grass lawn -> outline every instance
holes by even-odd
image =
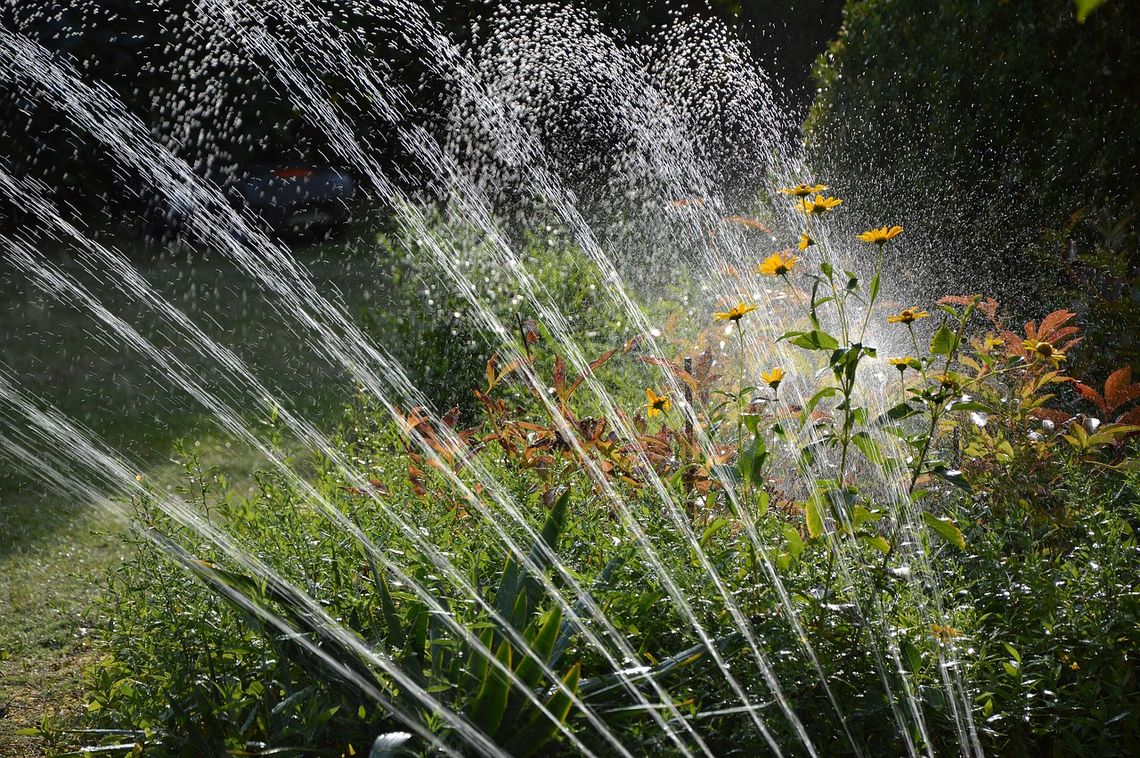
[[[15,731],[37,726],[46,718],[63,727],[77,724],[82,710],[80,678],[85,665],[100,653],[87,643],[87,630],[100,621],[93,617],[92,602],[106,575],[123,556],[122,525],[89,504],[62,501],[43,483],[26,481],[0,457],[0,756],[26,756],[67,746],[16,735]],[[230,481],[240,486],[261,461],[228,445],[191,399],[150,373],[142,360],[100,337],[103,329],[89,314],[43,297],[21,274],[0,265],[0,361],[19,377],[23,388],[88,426],[159,484],[175,481],[180,469],[170,461],[175,440],[193,440],[205,465],[222,465]],[[134,248],[127,251],[149,282],[222,344],[234,349],[267,384],[292,398],[297,408],[317,421],[333,422],[350,389],[336,368],[315,359],[271,310],[258,285],[220,259],[186,251],[158,251]],[[367,234],[358,239],[300,248],[295,254],[308,268],[321,291],[354,313],[385,290]],[[125,318],[158,343],[162,335],[148,333],[147,314],[105,286],[94,289],[111,311]],[[79,271],[62,253],[54,258],[68,271]]]

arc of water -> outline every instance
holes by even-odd
[[[683,531],[715,583],[745,637],[751,645],[767,681],[800,737],[814,754],[810,740],[782,695],[771,669],[749,629],[747,620],[703,551],[699,549],[699,540],[683,515],[678,519],[673,507],[674,521]],[[744,691],[725,665],[711,639],[699,624],[687,601],[670,579],[665,585],[675,603],[684,610],[716,662],[722,667],[727,680],[742,700],[759,729],[774,750],[778,748]],[[522,290],[530,295],[539,288],[509,253],[509,245],[502,239],[476,203],[464,203],[468,216],[479,220],[479,227],[493,242],[493,249],[505,251],[503,259],[523,285]],[[575,436],[538,379],[532,376],[529,381],[539,391],[553,418],[564,426],[564,436],[574,441],[579,456],[593,469],[592,473],[611,501],[625,513],[624,503],[603,474],[577,444]],[[453,283],[469,295],[468,299],[477,309],[487,326],[505,342],[511,341],[507,331],[494,315],[472,296],[469,282],[450,262],[452,257],[437,251],[435,258],[453,277]],[[582,371],[596,393],[600,388],[586,370],[587,361],[578,351],[571,335],[564,329],[559,329],[556,315],[538,301],[533,301],[543,315],[544,321],[555,326],[559,340],[570,352],[572,363]],[[297,85],[304,93],[304,102],[297,103],[301,108],[306,103],[323,103],[316,107],[318,122],[344,144],[346,131],[328,117],[323,106],[327,99],[318,95],[312,83],[301,82]],[[254,40],[258,52],[269,55],[280,75],[297,80],[298,65],[284,57],[279,49],[264,34]],[[656,491],[663,501],[672,505],[672,498],[642,454],[641,459],[650,477],[656,481]],[[366,162],[362,167],[382,192],[389,189],[378,170]],[[657,571],[664,580],[668,575],[646,537],[643,544]],[[610,417],[621,429],[623,422],[603,391],[601,395]],[[439,168],[449,164],[437,150],[423,159]],[[364,156],[364,152],[353,143],[344,148],[350,156]],[[457,195],[465,199],[473,196],[474,188],[468,184]],[[625,429],[628,440],[636,441],[630,430]],[[418,238],[425,239],[430,237],[422,230]],[[452,182],[459,178],[451,174]]]
[[[541,167],[544,163],[534,156],[539,151],[531,138],[508,119],[497,113],[483,115],[499,127],[493,131],[498,137],[497,145],[505,145],[513,165],[526,167],[530,178],[547,198],[555,204],[563,218],[574,231],[579,243],[603,274],[609,291],[647,338],[651,346],[650,352],[659,356],[663,354],[657,345],[651,327],[627,293],[620,276],[597,242],[587,224],[577,213],[561,187]],[[845,720],[807,637],[798,623],[795,610],[746,509],[736,502],[735,511],[746,514],[743,518],[749,537],[762,556],[768,577],[777,588],[785,611],[796,629],[798,638],[808,654],[833,705],[838,713],[849,741],[856,753],[860,750],[846,726]],[[684,399],[684,393],[674,376],[666,375],[676,401],[698,432],[705,455],[712,458],[713,446],[696,418],[695,412]],[[650,155],[656,156],[656,166],[670,166],[662,153],[666,144],[674,151],[679,146],[661,140],[643,139],[643,146]],[[451,62],[458,58],[443,41],[432,48],[443,50],[439,58]],[[668,109],[658,100],[643,111],[650,113],[665,113]],[[474,93],[470,96],[479,105],[493,108],[494,104]],[[731,482],[721,481],[729,498],[735,499],[735,489]],[[698,162],[689,151],[690,159],[682,165],[697,166]],[[711,198],[716,194],[706,190],[698,194]],[[652,88],[642,86],[638,91],[652,94]],[[909,741],[909,734],[900,721],[901,732]],[[707,183],[701,179],[695,186],[706,189]],[[461,75],[458,80],[465,82],[469,78]]]
[[[887,681],[885,677],[884,678],[884,683],[888,690],[889,692],[889,684]],[[527,286],[529,287],[524,287],[524,291],[531,292],[531,287]],[[586,362],[584,361],[578,361],[581,362]],[[881,667],[881,662],[880,664],[880,669]],[[901,725],[902,727],[902,722]]]
[[[47,294],[82,303],[139,352],[150,359],[214,414],[230,432],[255,448],[271,462],[336,524],[350,533],[368,550],[373,560],[382,562],[461,638],[468,644],[483,649],[490,661],[495,652],[487,649],[471,631],[453,619],[435,596],[412,576],[384,557],[362,532],[329,501],[288,467],[282,459],[251,434],[230,409],[203,389],[189,374],[187,367],[178,360],[166,356],[129,326],[104,308],[83,288],[57,269],[35,259],[35,253],[19,243],[0,236],[0,243],[9,251],[10,259],[34,277]],[[507,666],[500,664],[500,672],[542,712],[562,729],[583,753],[591,753],[577,737],[549,712],[544,703]],[[501,624],[521,651],[529,651],[525,638],[511,627],[473,588],[464,583],[460,587]],[[462,574],[421,537],[420,546],[437,567],[451,578]],[[416,534],[391,509],[384,506],[385,513],[408,534]],[[566,690],[588,719],[594,713],[575,694]],[[542,666],[548,678],[560,683],[560,679],[542,660],[535,657],[535,662]],[[594,714],[595,726],[604,737],[609,731]],[[481,749],[493,744],[484,737],[472,743]],[[465,734],[476,727],[465,722],[457,731]],[[366,478],[349,468],[358,483]],[[613,746],[623,752],[611,732]],[[433,701],[431,707],[446,708],[440,703]]]
[[[668,574],[663,564],[658,561],[654,568],[666,579],[666,586],[674,600],[685,613],[691,619],[716,662],[724,668],[725,674],[739,695],[743,698],[746,706],[749,702],[743,690],[728,671],[720,657],[719,652],[709,636],[700,626],[688,603],[679,592],[672,580],[668,580]],[[277,71],[287,76],[297,76],[297,67],[283,57],[275,45],[264,35],[259,38],[255,38],[254,43],[259,42],[255,48],[258,52],[266,54],[277,64]],[[329,131],[335,134],[342,134],[345,130],[337,128],[337,122],[327,117],[325,103],[326,99],[315,95],[313,86],[302,83],[300,86],[306,93],[305,103],[319,104],[312,107],[317,110],[319,116],[325,116],[318,121]],[[613,491],[600,470],[594,469],[594,476],[607,491],[610,498],[616,503],[624,506],[620,497]],[[778,747],[762,723],[755,709],[750,709],[750,713],[772,748],[778,751]],[[350,144],[346,150],[351,156],[358,157],[358,162],[365,162],[363,168],[367,170],[369,166],[364,157],[364,152],[354,144]],[[386,181],[378,170],[371,170],[370,174],[379,188],[391,192]],[[506,341],[510,340],[506,329],[492,317],[489,326]],[[547,395],[544,399],[555,418],[566,424]],[[461,276],[455,283],[470,294],[470,284]],[[476,298],[468,297],[480,309],[485,317],[490,312],[481,307]],[[720,588],[728,603],[733,603],[730,593],[729,594],[721,584]],[[436,254],[437,261],[450,261],[450,256],[444,254]],[[421,228],[419,238],[425,240],[430,239],[431,235]],[[537,378],[532,376],[531,383],[545,392]],[[744,632],[754,647],[756,643],[744,626]],[[643,544],[649,550],[653,550],[646,536]],[[786,701],[779,694],[778,686],[774,689],[786,708]],[[695,535],[691,535],[690,541],[694,545],[698,544]],[[767,671],[769,682],[775,684],[775,679]],[[568,427],[564,431],[568,438],[573,438]],[[799,733],[806,741],[806,734],[800,726]],[[707,568],[711,568],[711,563],[707,563],[707,557],[701,553],[701,557],[705,559]],[[590,460],[579,448],[579,452],[586,461]],[[738,610],[736,615],[738,619],[744,619],[743,615]],[[585,363],[581,358],[578,363]],[[429,243],[427,247],[435,247]]]
[[[611,292],[638,326],[653,346],[651,352],[658,355],[662,354],[655,343],[650,326],[626,292],[620,277],[597,243],[585,222],[573,210],[573,204],[565,199],[565,194],[549,176],[535,167],[542,166],[541,161],[533,159],[533,152],[538,150],[527,135],[519,131],[513,124],[500,117],[494,122],[504,129],[494,131],[500,135],[500,144],[507,143],[515,156],[512,165],[521,165],[530,169],[529,174],[547,198],[552,199],[565,219],[575,231],[578,239],[593,261],[604,273]],[[796,619],[796,613],[757,533],[749,517],[744,518],[751,539],[763,556],[770,580],[779,588],[785,609],[797,628],[798,638],[806,649],[834,706],[839,714],[849,741],[857,753],[860,749],[848,730],[840,708],[832,693],[816,657]],[[711,456],[713,449],[711,442],[703,433],[693,411],[684,400],[684,394],[674,377],[669,376],[674,394],[681,406],[693,422],[694,427],[701,431],[702,442],[706,456]],[[734,496],[734,488],[730,482],[722,482],[730,498]],[[595,386],[595,392],[605,403],[607,399],[604,392],[599,393]],[[482,105],[487,102],[476,94],[472,97]],[[577,362],[581,371],[586,361],[580,357]],[[664,109],[652,108],[648,112],[659,113]],[[548,311],[544,314],[549,320],[552,314]],[[746,511],[737,504],[737,512]],[[591,382],[591,376],[586,372],[587,382]],[[617,417],[617,423],[621,426],[622,420]],[[523,153],[524,157],[518,158],[517,153]],[[703,551],[698,548],[698,554],[703,556]],[[460,76],[460,81],[466,81],[466,77]],[[796,721],[793,713],[792,717],[794,726]],[[626,429],[627,439],[630,433]],[[534,289],[527,287],[528,292]]]
[[[319,503],[338,525],[347,529],[372,552],[375,559],[382,559],[377,550],[355,525],[339,514],[334,507],[289,469],[279,457],[252,436],[232,411],[203,390],[200,384],[186,378],[184,365],[169,360],[122,322],[114,318],[75,282],[61,272],[33,259],[31,251],[1,237],[0,242],[13,252],[12,260],[33,276],[45,291],[65,301],[80,301],[145,356],[157,363],[169,375],[178,377],[180,384],[214,414],[230,432],[257,449],[291,480],[293,484]],[[182,317],[182,326],[191,330],[190,344],[207,346],[200,354],[217,359],[232,372],[230,377],[252,385],[252,394],[278,410],[284,423],[346,473],[350,479],[367,491],[367,476],[359,471],[325,438],[293,415],[247,372],[237,357],[212,341]],[[468,643],[478,645],[478,640],[464,627],[454,622],[432,594],[410,575],[387,562],[401,581],[408,585]],[[402,528],[449,578],[462,576],[455,567],[414,529],[407,526],[397,512],[380,502],[383,512]],[[138,277],[131,267],[91,242],[87,249],[99,255],[98,261],[112,264],[113,270],[127,277]],[[506,533],[501,533],[517,560],[537,576],[543,572]],[[510,627],[470,585],[460,582],[460,588],[502,625]],[[603,737],[608,733],[615,749],[625,753],[603,722],[593,723]],[[149,291],[150,306],[165,307],[168,315],[181,316]],[[584,627],[568,600],[564,601],[569,619]],[[137,288],[121,288],[128,295],[144,292],[145,282],[136,279]],[[570,692],[574,703],[590,718],[593,711]],[[549,678],[557,682],[562,680],[542,661],[536,659]],[[0,170],[0,187],[11,190],[10,178]],[[434,450],[417,436],[424,455],[436,456]],[[516,632],[515,644],[529,653],[525,640]],[[498,483],[484,477],[483,484],[490,489],[500,490]],[[442,458],[432,457],[438,469],[448,469]],[[465,490],[470,502],[479,498],[456,478]],[[604,654],[606,650],[599,639],[594,642]],[[531,536],[538,545],[541,539],[533,530]],[[401,418],[392,405],[394,418]],[[589,594],[582,590],[579,595],[585,598]],[[557,594],[557,588],[550,584],[551,591]],[[615,671],[623,668],[615,662]],[[37,207],[33,202],[26,207]]]
[[[373,349],[361,345],[363,339],[357,332],[356,336],[358,341],[356,344],[346,344],[336,339],[336,335],[320,327],[319,323],[298,307],[297,312],[287,311],[283,315],[295,317],[301,316],[302,324],[314,329],[321,335],[323,339],[318,343],[323,346],[327,345],[328,352],[345,364],[361,383],[385,403],[387,409],[394,418],[400,418],[397,408],[387,401],[375,375],[366,371],[363,367],[365,360],[383,365],[391,366],[382,356]],[[206,236],[213,238],[214,243],[219,245],[223,251],[233,254],[239,263],[245,264],[247,271],[252,271],[253,275],[266,274],[261,281],[267,281],[273,290],[288,297],[291,291],[283,281],[283,277],[279,274],[275,276],[269,276],[269,272],[264,271],[254,266],[250,268],[251,257],[242,250],[234,245],[233,240],[228,238],[223,235],[219,238],[220,231],[211,227],[207,226],[198,229]],[[291,265],[291,261],[286,257],[282,258],[280,252],[267,240],[261,238],[264,250],[278,255],[270,261],[275,264],[273,273],[282,272],[294,279],[306,282],[303,272]],[[186,177],[183,172],[177,171],[177,164],[174,164],[173,176],[182,173],[187,181],[183,188],[184,192],[183,199],[188,203],[201,203],[201,198],[186,194],[196,189],[192,177]],[[623,672],[623,667],[610,658],[615,671],[626,684],[631,692],[636,698],[645,699],[640,691]],[[598,646],[603,655],[609,657],[609,652],[589,630],[587,626],[580,625],[587,638],[592,638],[593,643]],[[327,305],[310,285],[307,289],[307,301]],[[570,619],[576,618],[575,608],[563,599],[563,605]],[[533,570],[537,567],[528,564],[529,559],[527,554],[516,547],[519,559]],[[671,704],[671,700],[665,695],[655,680],[651,680],[651,684],[661,693],[664,701]],[[432,556],[435,550],[427,543],[419,546]],[[556,598],[561,598],[556,587],[549,583],[548,589],[552,590]],[[106,134],[114,145],[118,141],[114,139],[116,132],[112,131]],[[225,218],[225,213],[233,213],[223,204],[219,210]],[[478,497],[468,490],[465,494],[477,503]],[[256,237],[252,229],[246,227],[242,233]],[[124,155],[131,155],[130,150],[126,145],[122,145]],[[629,659],[637,658],[632,651],[626,646]],[[354,530],[354,526],[350,524],[341,524],[345,529]],[[154,166],[147,164],[140,164],[139,168],[154,168]],[[33,48],[26,51],[35,57],[37,51]],[[614,637],[624,643],[620,635],[613,631]],[[351,332],[351,327],[342,321],[345,330]],[[362,349],[368,354],[364,357],[359,357]],[[235,215],[231,221],[240,224]],[[418,536],[413,532],[409,535],[414,539]],[[160,158],[167,157],[165,153],[159,153]],[[305,483],[301,482],[302,490],[306,487]],[[538,571],[537,576],[544,576],[542,572]],[[353,356],[357,356],[357,360],[350,360]],[[591,600],[589,605],[596,609]],[[481,601],[481,597],[476,597],[476,601]],[[79,109],[80,113],[89,112]],[[402,371],[396,374],[402,377]],[[397,523],[404,523],[397,518]],[[197,223],[193,216],[191,221]],[[326,448],[325,453],[332,452]],[[0,39],[4,35],[0,31]],[[124,129],[128,134],[130,129]],[[408,580],[414,587],[414,582]],[[667,728],[666,733],[672,733]],[[71,83],[78,86],[78,82]],[[57,76],[61,73],[56,71]],[[423,444],[422,438],[419,443]],[[489,609],[493,614],[493,609]]]

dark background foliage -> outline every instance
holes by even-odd
[[[1131,2],[1106,2],[1079,24],[1071,0],[1010,0],[1003,2],[895,0],[852,0],[845,5],[842,30],[814,69],[819,90],[805,127],[814,164],[851,203],[873,219],[889,219],[922,232],[926,248],[946,262],[928,282],[942,292],[972,285],[1016,301],[1084,287],[1090,297],[1107,285],[1092,283],[1072,266],[1114,248],[1108,257],[1121,264],[1111,285],[1135,307],[1136,246],[1108,239],[1103,227],[1132,213],[1140,190],[1140,145],[1136,132],[1140,117],[1140,16]],[[1136,326],[1121,323],[1117,307],[1102,328],[1117,331]]]
[[[105,83],[167,145],[204,175],[219,179],[240,164],[263,161],[319,161],[327,138],[310,127],[258,73],[256,63],[236,54],[226,41],[202,29],[191,0],[157,0],[151,4],[122,0],[24,2],[0,1],[0,25],[31,37],[77,67],[86,81]],[[540,4],[575,6],[596,14],[602,25],[632,44],[644,40],[674,19],[699,16],[720,18],[747,42],[753,54],[773,73],[789,108],[802,115],[809,105],[810,64],[838,27],[841,0],[808,0],[804,2],[739,3],[717,0],[689,5],[641,1],[620,3],[580,1]],[[147,197],[131,197],[137,184],[113,173],[110,162],[82,137],[60,127],[60,117],[51,104],[28,94],[20,81],[0,85],[0,131],[9,137],[4,156],[12,170],[41,177],[64,201],[108,221],[124,206],[134,208]],[[432,79],[422,62],[401,46],[400,31],[377,14],[363,15],[341,2],[319,0],[316,4],[335,10],[344,27],[358,31],[378,65],[390,66],[393,77],[404,89],[419,118],[429,123],[440,112],[441,83]],[[541,5],[533,2],[441,0],[421,5],[461,45],[485,33],[497,9]],[[400,165],[400,155],[387,142],[385,131],[361,125],[377,153]],[[335,97],[352,97],[352,81],[325,81]],[[284,36],[284,44],[306,44]]]

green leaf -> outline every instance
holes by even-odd
[[[760,422],[763,418],[763,414],[750,414],[746,413],[741,415],[741,418],[745,427],[749,433],[755,436]],[[742,390],[741,394],[744,394]]]
[[[547,709],[557,720],[552,720],[537,709],[528,721],[505,746],[507,753],[522,758],[528,758],[536,753],[551,740],[568,717],[572,704],[572,700],[565,690],[576,693],[580,677],[580,664],[575,664],[567,673],[562,681],[565,689],[557,689],[546,702]]]
[[[737,465],[741,478],[748,483],[755,484],[762,481],[762,468],[768,457],[768,451],[762,438],[757,436],[752,439],[744,448],[738,458]]]
[[[938,355],[949,355],[956,349],[958,342],[957,334],[945,324],[942,324],[936,331],[931,340],[930,347],[931,354]]]
[[[879,466],[883,465],[885,457],[881,451],[877,441],[864,431],[860,431],[852,436],[851,441],[869,461]]]
[[[822,536],[824,523],[822,498],[817,494],[810,497],[804,505],[805,511],[806,524],[809,536],[814,539]]]
[[[474,645],[468,646],[468,669],[462,685],[463,690],[470,693],[476,692],[486,677],[488,668],[488,651],[494,643],[494,627],[488,626],[479,633],[479,646]]]
[[[869,287],[869,303],[874,303],[880,290],[880,275],[876,273],[871,280]]]
[[[840,393],[839,388],[832,386],[827,386],[815,393],[807,402],[804,408],[803,414],[805,419],[808,418],[820,401],[826,398]]]
[[[502,720],[505,712],[510,691],[510,684],[504,671],[495,666],[488,664],[479,690],[470,708],[470,720],[487,734],[494,734]],[[511,669],[512,649],[508,640],[502,640],[494,657],[507,669]]]
[[[395,606],[386,577],[377,567],[370,554],[366,553],[366,558],[369,560],[380,600],[381,608],[387,627],[389,641],[394,648],[398,649],[404,646],[405,638],[405,633]]]
[[[1074,0],[1074,4],[1076,8],[1076,19],[1079,24],[1083,24],[1090,14],[1107,0]]]
[[[929,512],[924,512],[923,517],[926,524],[936,533],[948,542],[956,546],[961,550],[965,550],[965,536],[949,518],[942,518],[935,516]]]
[[[801,333],[798,337],[791,339],[791,343],[804,349],[817,350],[833,350],[837,348],[839,344],[838,340],[828,333],[820,330],[810,330],[812,331]]]
[[[526,571],[512,558],[508,558],[495,599],[496,609],[503,617],[509,618],[514,626],[520,630],[525,627],[530,614],[537,606],[541,598],[542,586],[535,578],[527,576]],[[544,524],[540,537],[552,554],[556,551],[559,537],[565,526],[570,496],[570,491],[568,487],[556,500]],[[539,545],[534,545],[529,554],[530,560],[541,570],[545,570],[551,563]],[[522,606],[521,613],[516,614],[520,592],[525,592],[526,601]]]
[[[931,473],[939,477],[948,483],[968,493],[972,492],[972,486],[961,471],[948,469],[944,466],[935,466],[931,468]]]
[[[860,535],[858,539],[884,554],[889,554],[890,550],[890,544],[888,540],[881,535]]]
[[[789,524],[785,524],[783,528],[783,533],[788,544],[788,552],[794,558],[799,558],[803,551],[803,540],[798,530],[793,526]]]
[[[529,689],[535,689],[542,680],[543,668],[539,661],[548,665],[562,626],[562,616],[560,607],[554,606],[542,618],[540,622],[536,621],[537,631],[534,625],[527,630],[533,634],[533,639],[528,634],[529,647],[535,658],[528,655],[521,655],[515,673],[522,684]],[[511,694],[504,719],[500,727],[500,731],[507,729],[514,723],[527,705],[523,692],[516,690]]]
[[[591,585],[588,593],[592,600],[594,595],[611,587],[614,575],[627,559],[627,555],[617,555],[608,562]],[[571,618],[563,621],[560,633],[548,660],[548,665],[552,667],[556,666],[577,632],[577,626]],[[573,609],[575,614],[580,615],[586,613],[587,604],[584,599],[577,601]]]
[[[704,531],[699,541],[699,545],[702,550],[706,549],[709,542],[716,534],[729,525],[729,521],[724,518],[718,518],[713,521]]]

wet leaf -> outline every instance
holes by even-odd
[[[943,539],[959,548],[961,550],[965,550],[965,536],[949,518],[938,517],[928,512],[924,512],[923,517],[926,524],[937,534]]]

